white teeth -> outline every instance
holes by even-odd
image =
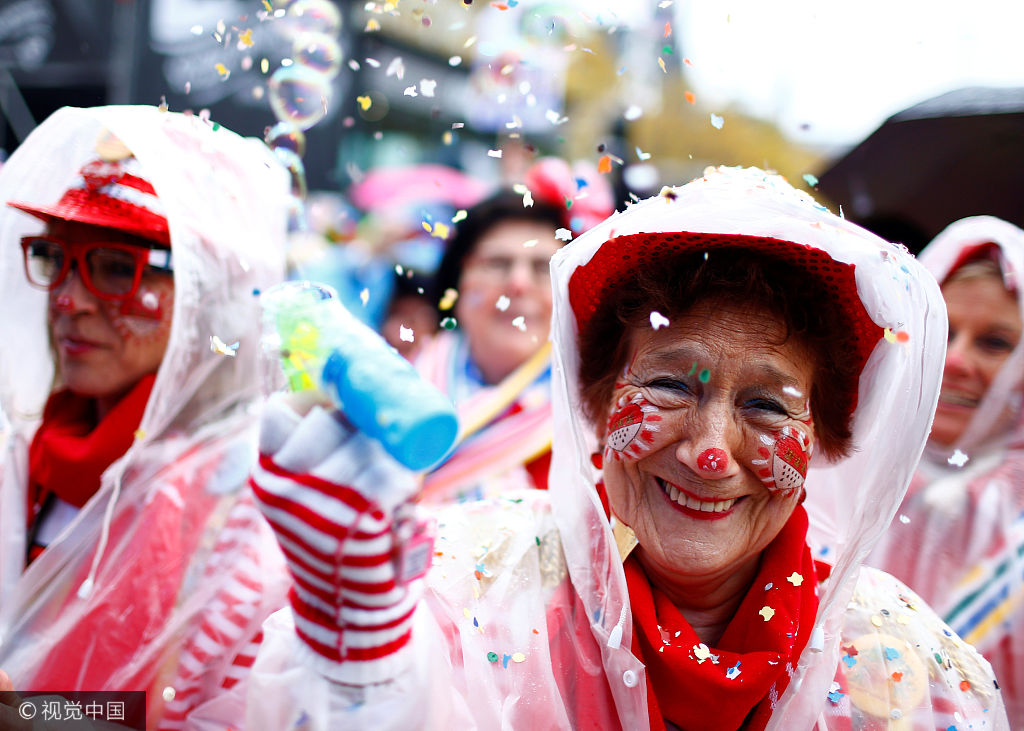
[[[700,501],[689,497],[672,485],[660,480],[659,481],[669,498],[678,504],[694,510],[705,512],[723,512],[731,508],[735,503],[737,499],[710,502]]]
[[[959,394],[944,391],[940,393],[940,400],[946,403],[971,407],[977,406],[978,403],[978,399]]]

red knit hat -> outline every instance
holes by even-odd
[[[875,346],[883,336],[883,330],[870,318],[858,294],[853,265],[835,261],[824,251],[794,242],[750,235],[683,232],[629,234],[609,239],[586,264],[577,267],[571,275],[568,288],[569,300],[580,332],[585,331],[604,300],[611,291],[624,285],[635,270],[660,265],[675,257],[691,252],[724,250],[729,251],[750,250],[777,258],[816,281],[831,295],[836,306],[843,314],[849,325],[845,332],[835,334],[840,338],[845,357],[855,364],[857,373],[861,372]],[[848,412],[852,413],[857,403],[856,384],[851,384],[853,391],[845,395],[849,404]]]
[[[9,202],[8,205],[28,213],[47,222],[58,220],[94,225],[126,232],[168,247],[170,243],[169,229],[162,205],[151,183],[142,176],[138,161],[131,156],[116,160],[96,159],[82,167],[76,180],[54,205],[38,205],[25,202]]]

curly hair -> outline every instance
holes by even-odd
[[[618,375],[627,363],[630,331],[649,327],[650,312],[656,311],[671,319],[683,315],[698,303],[741,304],[746,308],[776,315],[787,327],[784,341],[794,337],[815,355],[810,401],[819,449],[832,460],[848,455],[852,447],[851,421],[856,401],[861,364],[850,359],[846,333],[850,332],[850,322],[826,283],[787,262],[763,253],[740,248],[716,248],[710,252],[696,251],[657,260],[657,264],[637,268],[603,297],[595,312],[578,334],[580,394],[586,416],[595,424],[603,420]]]

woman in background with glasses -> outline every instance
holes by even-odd
[[[426,476],[422,500],[435,503],[476,499],[524,487],[546,488],[551,446],[550,365],[548,336],[552,305],[548,260],[573,233],[580,233],[613,212],[611,188],[595,174],[577,178],[566,162],[552,157],[538,161],[527,173],[523,188],[500,191],[470,209],[447,247],[436,276],[435,291],[442,331],[417,356],[416,368],[454,401],[459,413],[460,433],[456,449],[442,465]]]
[[[234,683],[252,662],[247,650],[265,617],[284,600],[283,564],[245,484],[255,448],[254,417],[260,396],[258,291],[283,279],[287,176],[264,145],[198,119],[145,106],[60,110],[29,136],[0,172],[0,236],[0,288],[5,316],[0,318],[0,409],[11,422],[0,469],[0,666],[16,691],[146,690],[147,728],[180,728],[191,707]]]

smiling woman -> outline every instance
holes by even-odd
[[[1024,231],[998,218],[980,216],[961,220],[947,228],[921,253],[921,260],[941,282],[948,315],[949,333],[941,391],[927,448],[895,521],[873,554],[870,562],[906,582],[991,661],[1004,695],[1012,728],[1024,728],[1024,578],[1024,347],[1021,336],[1024,311],[1020,285],[1024,280]]]
[[[380,493],[383,464],[364,473],[335,466],[367,459],[373,444],[319,408],[301,418],[280,398],[268,406],[263,423],[263,456],[253,481],[265,512],[286,545],[295,585],[291,609],[270,618],[250,686],[209,709],[211,721],[245,700],[250,720],[271,718],[283,729],[314,716],[323,726],[360,728],[760,729],[1008,727],[988,663],[949,630],[905,585],[859,564],[888,523],[923,446],[938,390],[945,331],[938,285],[906,252],[833,215],[778,177],[756,169],[715,168],[704,177],[629,207],[588,231],[553,256],[553,444],[549,491],[526,490],[441,510],[432,566],[423,578],[400,578],[392,561],[370,575],[361,541],[387,534],[379,550],[405,556],[410,506],[393,497],[415,495],[413,475],[389,477],[395,489]],[[836,506],[835,542],[818,545],[823,513],[811,497],[823,495]],[[303,448],[312,433],[325,435],[321,449]],[[366,612],[370,590],[385,592]],[[326,526],[311,516],[334,516]]]

